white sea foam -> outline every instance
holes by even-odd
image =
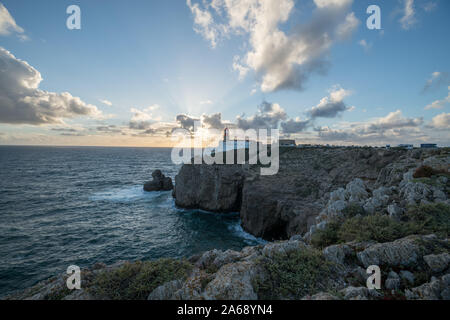
[[[244,230],[239,221],[239,223],[232,224],[228,226],[228,229],[233,233],[244,240],[246,243],[254,245],[254,241],[260,244],[264,244],[268,242],[266,241],[261,238],[257,238],[254,236],[250,234],[245,231]]]
[[[90,200],[97,201],[127,202],[130,202],[140,200],[152,200],[159,196],[163,195],[163,192],[144,192],[142,185],[137,185],[123,188],[117,188],[103,191],[94,193],[90,196]]]

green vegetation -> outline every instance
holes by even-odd
[[[152,261],[126,263],[115,270],[101,272],[94,280],[88,291],[95,297],[101,299],[124,300],[145,300],[152,291],[159,286],[169,281],[180,279],[185,279],[192,268],[191,264],[184,260],[164,259]]]
[[[378,214],[367,216],[357,215],[346,218],[335,219],[329,222],[323,230],[319,230],[314,233],[310,242],[316,247],[323,248],[333,244],[342,243],[353,241],[366,241],[373,240],[377,242],[389,242],[413,234],[429,234],[434,233],[439,236],[448,237],[450,230],[450,206],[442,203],[437,203],[410,207],[405,214],[404,221],[397,222],[386,215]],[[350,212],[354,212],[353,208]]]
[[[296,250],[290,253],[284,254],[275,254],[272,259],[266,258],[262,259],[260,265],[264,270],[265,277],[254,281],[253,285],[257,294],[260,299],[299,299],[306,295],[323,290],[327,288],[327,280],[330,277],[332,265],[324,259],[320,251],[313,249],[305,249],[303,250]]]
[[[362,216],[366,214],[365,210],[364,209],[362,206],[356,203],[350,203],[342,212],[344,216],[348,218],[350,217],[354,217],[360,215]]]

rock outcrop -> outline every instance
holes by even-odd
[[[417,236],[408,237],[387,243],[358,243],[354,242],[329,246],[320,251],[300,240],[279,241],[252,247],[247,247],[240,251],[221,251],[215,249],[189,259],[191,267],[186,277],[169,280],[152,289],[143,297],[152,300],[254,300],[268,297],[264,286],[275,285],[274,290],[281,286],[283,290],[268,293],[270,299],[292,299],[295,292],[305,292],[297,299],[308,300],[340,300],[423,299],[450,299],[450,270],[448,264],[449,241],[433,235]],[[106,299],[102,290],[93,290],[98,283],[98,279],[110,281],[116,287],[119,280],[121,284],[114,293],[120,298],[120,290],[127,294],[132,290],[145,290],[145,283],[140,283],[138,288],[127,288],[123,275],[133,276],[132,270],[139,270],[132,264],[121,262],[111,266],[99,264],[91,269],[82,270],[82,290],[69,291],[65,285],[68,275],[63,274],[40,283],[33,287],[9,297],[9,299],[63,299],[67,300],[94,299]],[[371,290],[366,287],[367,274],[366,266],[373,263],[378,263],[382,272],[381,290]],[[166,270],[160,269],[161,275],[149,272],[139,275],[143,281],[153,282],[158,277],[167,278]],[[295,282],[296,277],[307,279],[315,275],[319,275],[313,283]],[[307,257],[300,266],[297,258]],[[326,273],[317,273],[318,270],[309,268],[325,269]],[[311,264],[309,259],[316,261],[317,265]],[[104,282],[103,286],[109,288],[110,284]],[[123,274],[117,272],[124,267]]]
[[[447,200],[447,195],[438,188],[413,181],[412,172],[431,156],[434,160],[427,160],[441,168],[449,157],[435,156],[432,151],[412,150],[389,150],[378,148],[321,148],[299,149],[295,148],[280,151],[280,170],[275,176],[261,176],[255,166],[226,165],[184,164],[175,179],[175,202],[181,208],[196,208],[216,212],[240,211],[243,229],[255,236],[270,240],[288,239],[293,235],[306,233],[313,227],[330,217],[338,215],[350,204],[356,203],[361,205],[367,213],[386,212],[389,204],[391,214],[400,218],[403,209],[409,204],[422,201]]]
[[[173,185],[172,180],[170,177],[165,177],[160,170],[155,170],[152,174],[152,176],[153,180],[145,183],[144,186],[144,190],[148,192],[157,191],[169,191],[173,189]]]
[[[219,213],[236,212],[240,211],[241,203],[243,182],[245,177],[246,172],[245,168],[239,165],[204,165],[184,164],[175,178],[175,188],[174,192],[175,202],[177,206],[190,209],[196,208]]]

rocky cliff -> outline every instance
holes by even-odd
[[[319,148],[303,149],[287,148],[280,151],[280,170],[276,176],[261,176],[255,166],[221,165],[184,165],[175,179],[175,201],[178,206],[188,208],[197,208],[217,212],[239,211],[241,215],[242,225],[245,230],[254,235],[269,240],[287,239],[293,235],[306,233],[316,222],[317,218],[327,206],[332,192],[347,187],[352,190],[362,188],[366,200],[379,186],[390,186],[400,182],[407,171],[418,167],[424,161],[440,151],[404,150],[389,150],[378,148]],[[357,178],[363,185],[349,184]],[[351,202],[358,199],[347,199]]]
[[[282,150],[280,172],[275,176],[259,176],[255,166],[224,166],[184,165],[178,174],[174,194],[178,206],[200,208],[217,212],[240,211],[244,228],[256,235],[269,239],[291,238],[243,249],[239,252],[213,250],[185,259],[165,259],[141,262],[119,262],[111,266],[98,264],[89,269],[82,270],[82,290],[69,291],[66,286],[67,274],[54,277],[7,298],[12,299],[202,299],[228,299],[381,300],[450,299],[450,202],[448,198],[450,191],[450,153],[448,149],[425,151],[388,150],[365,148]],[[381,271],[381,289],[367,289],[367,266],[378,265]]]

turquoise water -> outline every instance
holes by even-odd
[[[160,169],[168,176],[174,177],[179,168],[170,162],[170,149],[142,148],[39,147],[0,147],[0,296],[31,286],[41,280],[64,272],[71,263],[81,267],[90,266],[96,262],[113,263],[119,260],[154,259],[162,257],[186,257],[210,249],[240,249],[245,246],[257,244],[262,242],[241,229],[238,214],[221,215],[195,210],[184,210],[176,207],[170,192],[145,193],[142,189],[143,182],[150,179],[153,170]]]

